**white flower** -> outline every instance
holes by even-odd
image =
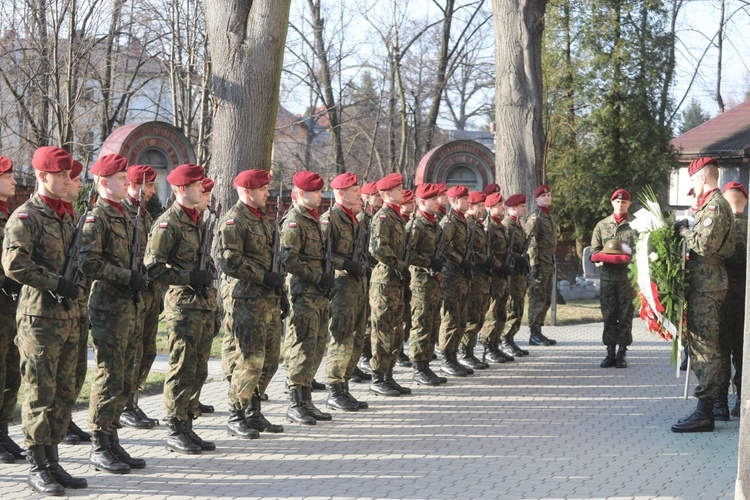
[[[655,262],[659,260],[659,255],[655,252],[651,252],[649,255],[649,259],[651,262]]]
[[[650,211],[643,207],[634,214],[635,219],[630,224],[631,227],[640,233],[651,232],[664,226],[664,222],[657,217]]]

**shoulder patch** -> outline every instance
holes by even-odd
[[[327,225],[329,224],[329,220],[327,219],[325,219],[320,221],[322,225]]]
[[[27,219],[29,218],[29,214],[26,212],[20,212],[17,214],[17,218],[22,219]]]
[[[537,218],[536,214],[535,216],[534,214],[531,218],[532,221],[535,221]]]
[[[704,219],[703,224],[703,226],[707,227],[711,225],[713,222],[712,218],[709,217],[709,218]]]
[[[87,215],[85,221],[86,223],[90,223],[95,222],[95,217],[92,215]]]
[[[168,226],[168,222],[161,222],[158,227],[161,229],[166,229]]]
[[[234,219],[227,219],[225,224],[228,225],[234,225],[235,223]]]
[[[711,211],[715,211],[716,210],[716,206],[714,205],[708,205],[707,208],[707,210]]]
[[[296,223],[298,222],[290,222],[288,226],[291,228],[296,228],[298,224]]]
[[[387,219],[387,215],[386,214],[382,214],[378,217],[382,220],[383,220]]]

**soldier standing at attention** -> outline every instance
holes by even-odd
[[[528,255],[530,267],[529,278],[530,287],[529,294],[528,320],[530,329],[530,336],[529,345],[540,346],[547,346],[556,345],[556,341],[548,338],[542,334],[542,328],[549,308],[554,287],[553,283],[555,256],[558,234],[558,228],[551,215],[549,208],[551,201],[551,191],[548,185],[542,185],[537,188],[534,195],[538,210],[532,214],[527,221],[525,229],[530,241],[528,248]]]
[[[415,211],[415,196],[413,190],[404,190],[404,197],[400,208],[400,212],[408,231],[408,225]],[[404,310],[404,324],[403,328],[404,334],[404,342],[410,342],[409,337],[411,329],[411,317],[410,304],[406,302]],[[404,351],[403,342],[396,362],[396,366],[407,368],[411,368],[412,364],[408,355]]]
[[[515,358],[528,355],[529,351],[522,349],[515,343],[514,338],[520,328],[523,314],[525,297],[527,288],[528,263],[522,253],[526,238],[526,234],[523,228],[522,219],[526,214],[526,196],[522,194],[513,194],[504,202],[509,216],[503,219],[502,224],[505,229],[508,241],[508,252],[511,252],[512,268],[509,283],[509,299],[507,305],[507,315],[508,329],[503,334],[501,330],[500,351],[507,356]]]
[[[438,338],[440,306],[440,300],[435,300],[442,295],[439,273],[443,270],[445,258],[437,254],[438,243],[442,230],[437,222],[436,215],[439,210],[439,202],[437,196],[439,190],[436,184],[424,183],[417,186],[416,193],[418,207],[414,219],[409,223],[413,225],[412,234],[412,246],[410,268],[412,297],[410,311],[412,316],[410,338],[410,357],[413,363],[413,381],[420,385],[438,386],[442,383],[447,383],[447,379],[436,375],[429,366]]]
[[[204,167],[191,164],[183,164],[173,169],[167,177],[176,201],[153,224],[144,261],[150,279],[169,287],[165,299],[165,319],[170,355],[164,388],[164,396],[169,430],[165,447],[170,451],[188,454],[198,454],[210,447],[211,443],[202,441],[192,429],[190,406],[192,398],[200,389],[197,378],[198,349],[203,333],[212,330],[215,319],[208,291],[213,282],[212,274],[204,269],[198,269],[199,255],[204,224],[195,208],[202,200]]]
[[[313,426],[318,421],[331,421],[331,415],[320,411],[312,402],[312,381],[324,355],[329,318],[330,298],[336,284],[335,275],[323,272],[325,253],[325,243],[317,210],[322,200],[323,179],[315,172],[303,171],[293,175],[293,183],[296,188],[296,202],[284,219],[281,235],[281,260],[291,275],[291,289],[292,303],[289,327],[285,338],[284,353],[290,396],[290,403],[286,414],[289,421]]]
[[[437,218],[438,224],[441,224],[443,219],[447,213],[447,209],[450,205],[450,201],[447,192],[447,187],[445,183],[436,184],[439,193],[437,199],[438,197],[439,206],[437,214]]]
[[[148,417],[138,404],[138,398],[139,390],[143,388],[156,355],[156,340],[160,310],[163,309],[161,288],[157,282],[149,281],[147,290],[140,294],[144,306],[143,311],[137,321],[136,327],[140,332],[141,341],[137,346],[134,360],[135,378],[132,391],[120,418],[120,424],[130,427],[144,429],[149,429],[158,424],[158,420]],[[143,261],[148,243],[149,232],[153,223],[153,219],[145,206],[139,207],[139,198],[141,190],[143,191],[143,204],[147,204],[156,191],[156,172],[152,167],[145,165],[133,165],[127,169],[127,178],[130,183],[128,190],[128,195],[121,203],[131,220],[135,222],[139,208],[141,212],[140,224],[139,265],[145,269]]]
[[[243,171],[235,177],[233,184],[238,194],[238,202],[223,216],[218,228],[218,264],[223,276],[221,284],[225,316],[225,335],[231,336],[235,349],[224,353],[234,353],[230,371],[230,414],[227,426],[227,434],[246,439],[259,438],[259,431],[276,433],[283,432],[283,427],[269,423],[261,413],[261,395],[266,389],[260,385],[263,378],[266,386],[279,366],[282,303],[285,284],[285,274],[271,271],[273,238],[273,229],[265,213],[266,201],[269,197],[268,186],[271,179],[269,171],[252,169]]]
[[[70,186],[71,156],[61,148],[46,146],[36,150],[31,161],[37,184],[37,193],[12,213],[5,228],[2,257],[5,275],[23,285],[17,307],[17,345],[19,349],[25,400],[22,405],[22,428],[28,449],[27,457],[31,464],[28,482],[30,487],[40,494],[63,496],[65,487],[86,488],[86,479],[71,477],[59,463],[58,446],[66,432],[75,400],[75,375],[80,329],[77,325],[79,318],[77,303],[81,287],[63,276],[67,251],[72,241],[75,229],[62,201]]]
[[[16,310],[18,297],[21,291],[21,285],[17,282],[3,274],[0,269],[0,277],[2,293],[0,293],[0,463],[13,463],[18,459],[24,458],[24,450],[17,445],[8,434],[8,424],[12,418],[14,412],[21,380],[19,351],[14,341],[16,336]],[[6,201],[15,194],[16,183],[12,169],[13,165],[11,159],[0,155],[0,243],[2,240],[9,215]]]
[[[467,369],[458,363],[457,352],[466,328],[468,309],[468,298],[473,265],[470,259],[465,259],[470,229],[465,215],[470,206],[468,189],[464,186],[459,185],[450,188],[447,193],[452,205],[452,211],[439,223],[445,233],[444,250],[446,261],[442,276],[443,296],[440,330],[440,348],[444,355],[444,361],[441,366],[441,371],[449,375],[464,377],[473,373],[473,369]]]
[[[119,444],[117,429],[120,417],[134,385],[134,359],[140,339],[137,321],[143,307],[140,294],[147,290],[147,282],[140,270],[130,271],[130,250],[133,239],[133,223],[120,203],[127,196],[127,159],[120,155],[114,154],[100,157],[91,168],[94,179],[93,189],[97,189],[99,196],[92,211],[86,215],[79,261],[82,274],[93,281],[89,304],[89,316],[91,321],[95,363],[97,367],[91,390],[89,409],[89,428],[93,431],[92,446],[89,462],[95,469],[120,474],[128,473],[132,469],[140,469],[146,466],[145,460],[133,458]]]
[[[460,353],[457,360],[464,368],[475,369],[489,369],[489,364],[478,359],[473,353],[489,307],[491,272],[495,265],[491,256],[488,256],[485,229],[482,222],[486,215],[484,204],[486,196],[483,192],[473,191],[469,193],[470,206],[466,214],[469,230],[474,232],[470,254],[474,268],[469,288],[469,295],[466,330],[461,340]]]
[[[626,354],[627,348],[632,342],[632,322],[635,308],[634,303],[636,292],[628,277],[628,264],[603,263],[600,273],[601,279],[600,301],[604,324],[602,340],[607,349],[607,356],[599,365],[603,368],[613,367],[627,368]],[[628,212],[631,202],[631,197],[628,191],[619,188],[612,195],[610,200],[614,209],[613,214],[600,221],[596,226],[592,235],[591,244],[592,255],[603,250],[608,240],[617,239],[633,251],[637,234],[629,225],[634,218]]]
[[[720,331],[720,343],[722,363],[721,385],[714,409],[714,417],[723,421],[729,421],[728,393],[733,364],[735,371],[733,379],[736,391],[735,404],[731,411],[731,416],[740,417],[741,399],[741,385],[743,358],[745,289],[746,269],[746,246],[748,227],[748,217],[745,211],[749,194],[744,186],[737,182],[729,182],[723,188],[723,196],[729,204],[734,214],[734,226],[735,248],[733,254],[726,259],[726,266],[728,277],[728,292],[722,308]]]
[[[331,258],[336,278],[335,291],[333,295],[330,308],[331,318],[329,329],[330,338],[327,349],[326,384],[330,391],[327,401],[327,406],[344,411],[357,411],[368,407],[367,403],[358,401],[349,393],[347,373],[352,357],[356,332],[363,332],[367,320],[365,304],[367,300],[368,284],[365,268],[369,263],[364,247],[356,262],[352,260],[354,248],[360,233],[360,222],[357,217],[361,210],[360,190],[358,177],[350,172],[334,177],[330,185],[334,192],[335,203],[320,219],[327,237],[331,239]]]
[[[708,156],[693,161],[687,169],[698,202],[692,231],[687,220],[680,220],[675,225],[675,232],[684,238],[690,255],[687,264],[689,284],[687,300],[687,325],[689,333],[689,352],[692,368],[699,382],[694,394],[698,400],[697,410],[671,427],[672,432],[710,432],[714,430],[714,405],[721,389],[722,367],[719,330],[720,324],[720,313],[728,288],[728,277],[724,261],[734,254],[734,218],[731,207],[722,196],[718,186],[718,161]]]

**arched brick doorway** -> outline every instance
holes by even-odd
[[[421,160],[417,168],[415,176],[415,186],[424,183],[445,183],[449,186],[460,184],[467,186],[471,190],[481,190],[494,181],[495,156],[488,148],[477,142],[468,140],[457,140],[448,142],[432,149]]]

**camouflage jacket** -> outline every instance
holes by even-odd
[[[370,252],[369,243],[371,235],[371,226],[374,213],[369,213],[369,205],[367,214],[364,210],[357,214],[357,218],[360,223],[360,227],[367,228],[367,238],[366,243],[364,250],[365,257],[363,257],[362,261],[363,265],[369,265],[370,269],[373,269],[377,263],[377,262],[374,258]]]
[[[630,247],[631,252],[635,252],[635,239],[637,236],[637,232],[629,226],[634,219],[632,215],[628,214],[626,218],[622,223],[618,224],[613,215],[608,216],[597,224],[592,234],[591,245],[592,254],[600,252],[604,248],[604,244],[609,240],[615,238]],[[601,280],[608,281],[627,282],[629,266],[618,264],[604,264],[600,269],[600,276]]]
[[[170,286],[166,300],[170,306],[182,309],[192,309],[209,310],[213,309],[210,298],[206,299],[190,286],[190,273],[198,268],[201,240],[205,221],[199,217],[197,226],[177,202],[168,209],[154,222],[149,235],[148,244],[144,261],[150,280]]]
[[[27,315],[58,319],[69,319],[78,318],[79,313],[76,301],[70,309],[59,303],[53,293],[64,270],[67,251],[72,241],[75,230],[71,217],[66,213],[61,220],[55,213],[36,193],[32,198],[15,210],[6,224],[3,244],[2,261],[5,274],[20,283],[24,285],[18,300],[18,313]]]
[[[467,221],[470,231],[474,231],[475,233],[472,243],[473,250],[472,253],[472,260],[474,264],[474,271],[486,276],[489,276],[491,272],[491,265],[492,265],[487,256],[487,251],[486,234],[484,226],[474,218],[467,216]]]
[[[400,274],[405,268],[404,259],[407,235],[404,222],[400,215],[391,209],[388,205],[384,204],[382,208],[376,213],[373,219],[371,229],[370,252],[378,262],[372,273],[371,282],[377,284],[392,284],[400,281]]]
[[[321,295],[325,293],[319,288],[319,282],[323,273],[324,247],[324,236],[319,222],[301,205],[295,204],[289,211],[282,222],[281,235],[281,246],[280,257],[287,270],[291,275],[291,294],[294,295],[307,293]]]
[[[439,238],[442,230],[436,220],[434,223],[429,221],[421,211],[417,210],[414,218],[406,225],[407,233],[412,226],[412,244],[410,266],[410,271],[412,275],[412,285],[417,286],[429,279],[437,279],[437,276],[431,276],[429,269],[431,259],[435,257]]]
[[[528,256],[530,265],[544,265],[553,266],[554,264],[558,235],[558,227],[550,215],[548,215],[541,210],[537,210],[531,214],[526,223],[525,228],[526,235],[531,235],[531,240],[528,249]]]
[[[685,239],[687,248],[690,252],[690,257],[687,263],[689,281],[691,289],[700,292],[708,292],[728,289],[728,278],[724,260],[730,257],[734,251],[734,216],[728,203],[723,197],[720,190],[716,189],[710,194],[705,202],[696,211],[693,229],[682,228],[681,234]]]
[[[506,235],[506,230],[502,224],[502,221],[498,222],[496,218],[488,216],[484,223],[485,232],[490,246],[489,252],[491,257],[486,267],[494,272],[498,272],[505,261],[508,242]]]
[[[454,210],[445,216],[440,223],[441,228],[445,232],[444,245],[444,254],[446,258],[446,264],[444,268],[445,272],[460,273],[458,266],[462,263],[465,254],[468,242],[469,228],[468,222],[463,214],[462,216]]]
[[[3,315],[9,317],[11,321],[15,322],[15,315],[17,307],[18,296],[15,301],[4,291],[0,291],[0,307]],[[1,250],[4,237],[6,223],[7,225],[8,218],[4,212],[0,211],[0,248]],[[6,277],[0,265],[0,285]]]
[[[140,263],[145,270],[144,258],[148,245],[148,241],[150,230],[153,224],[154,220],[148,210],[143,209],[141,219],[141,236],[139,246]],[[121,203],[134,225],[137,214],[137,206],[131,198],[127,197]],[[149,280],[149,291],[145,293],[161,298],[161,287],[154,280]]]
[[[748,215],[745,213],[735,213],[734,227],[735,239],[735,246],[733,254],[727,258],[725,263],[728,274],[730,289],[739,291],[744,297],[745,291],[746,269],[746,260],[748,224]]]
[[[353,252],[360,225],[360,220],[356,225],[336,202],[331,208],[321,216],[321,222],[325,238],[331,230],[331,259],[337,281],[337,289],[343,286],[347,288],[355,287],[364,293],[366,289],[366,279],[358,279],[349,275],[343,268],[344,261],[352,257]],[[368,258],[364,255],[363,262],[368,262]]]
[[[513,267],[512,275],[517,275],[521,274],[523,268],[522,259],[523,261],[522,253],[526,238],[526,234],[523,227],[515,220],[512,217],[508,216],[503,219],[502,224],[505,230],[508,241],[507,245],[510,245],[512,238],[512,248],[508,249],[511,253],[514,266]]]

